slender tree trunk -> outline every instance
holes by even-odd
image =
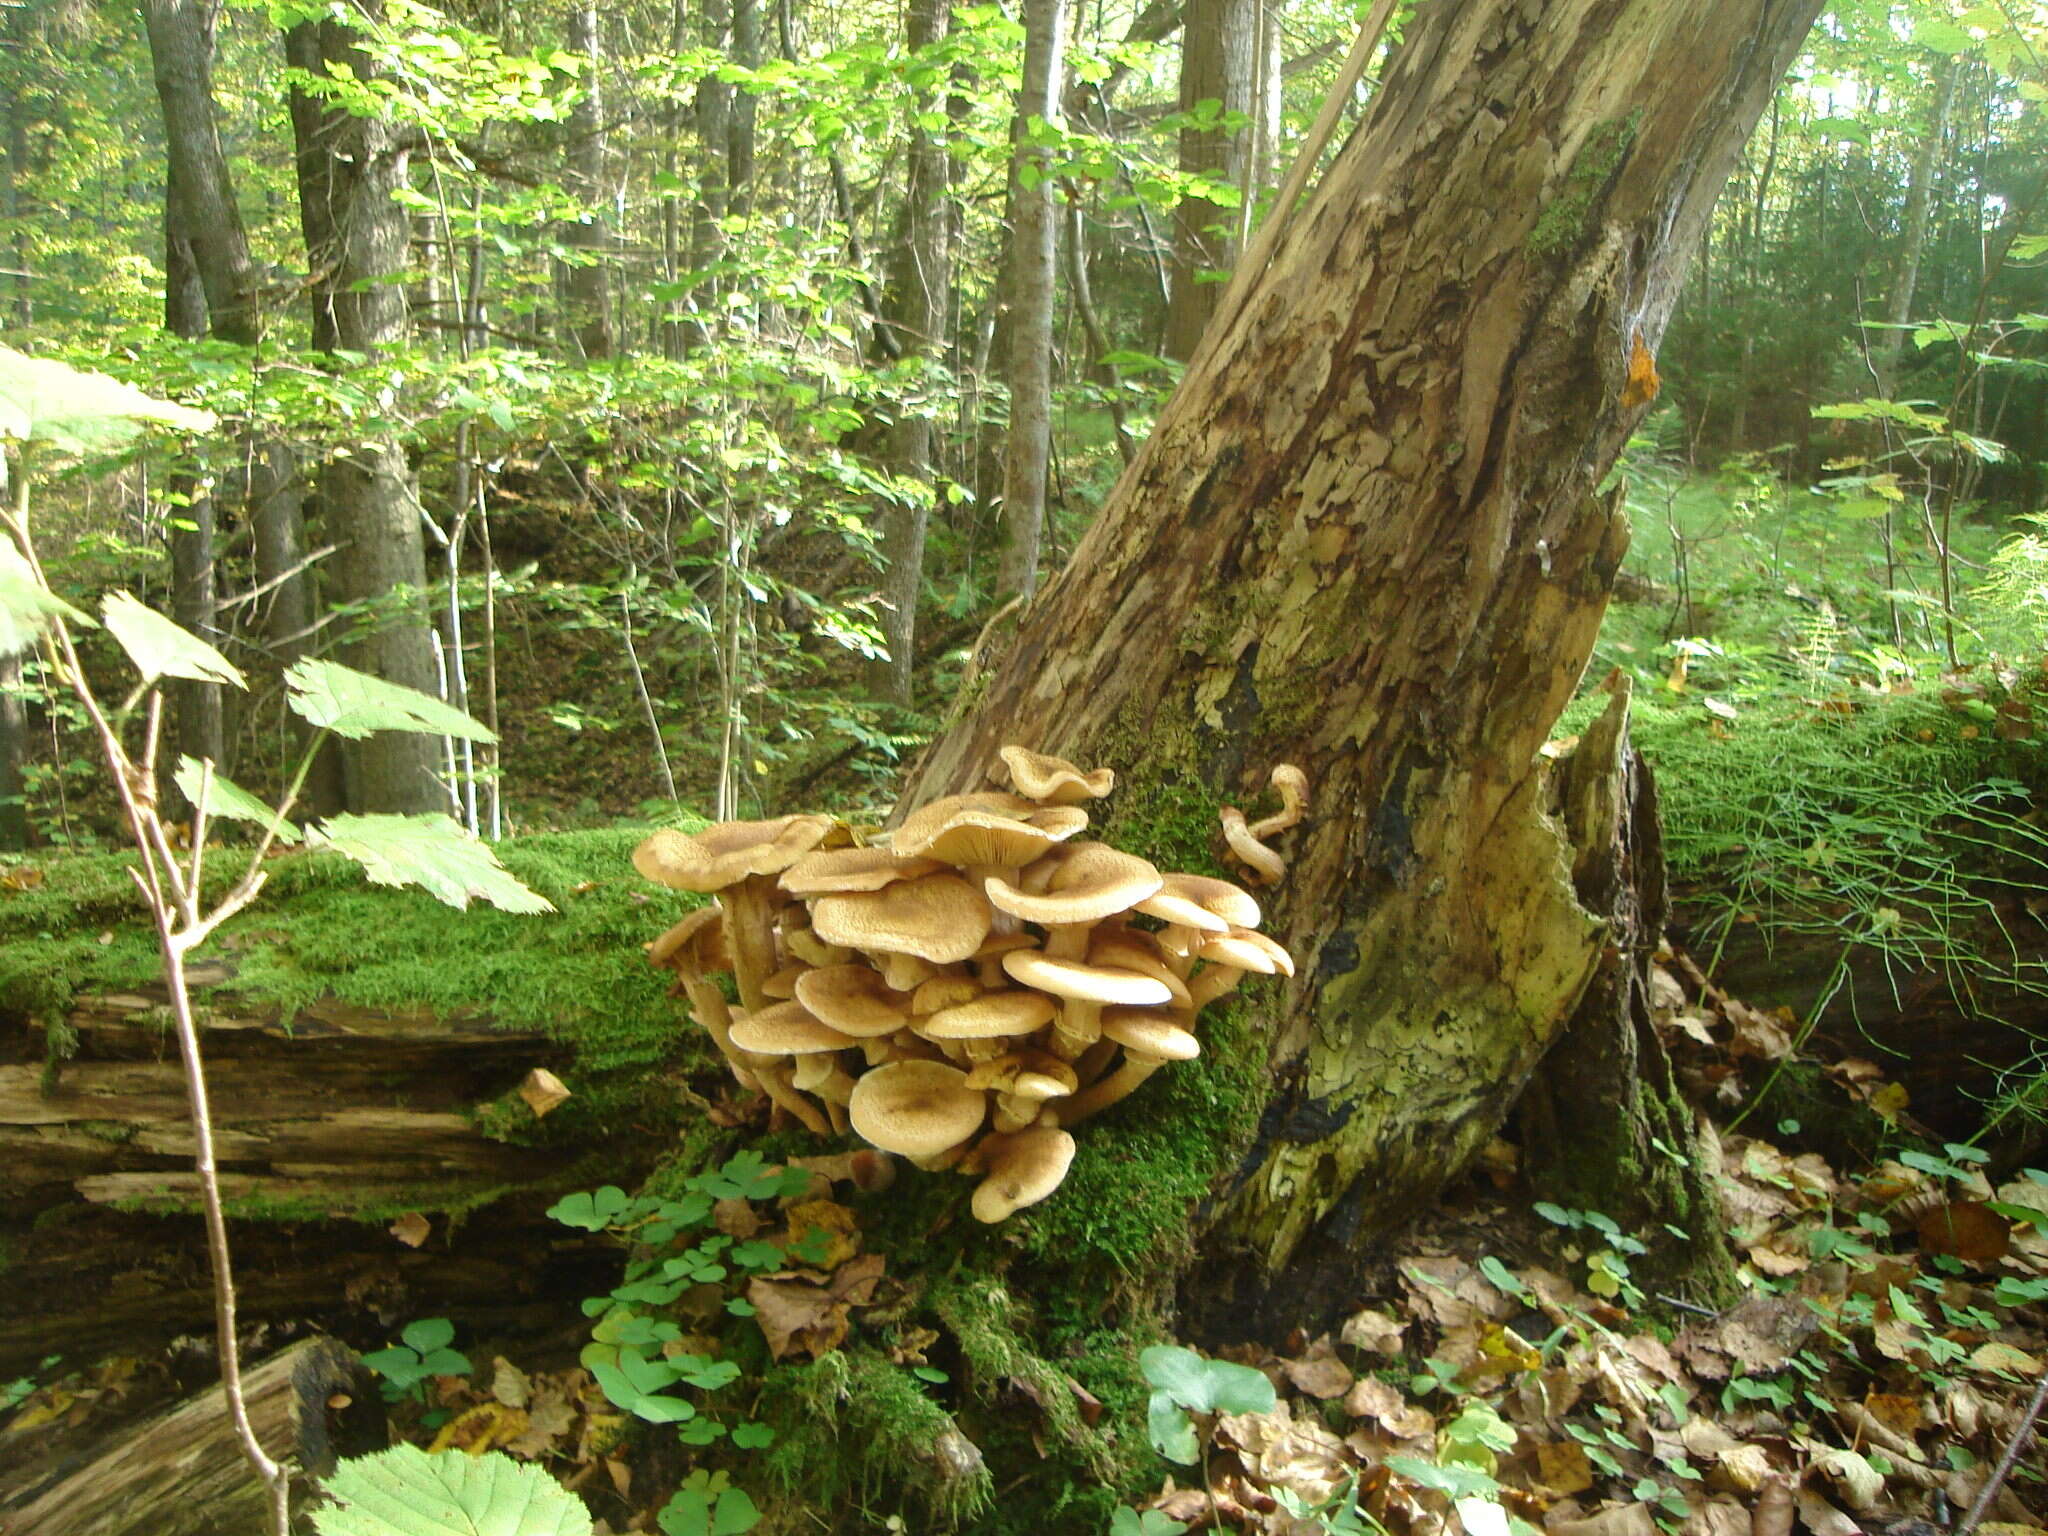
[[[4,171],[0,171],[0,218],[6,222],[6,247],[9,256],[12,322],[24,328],[34,323],[30,242],[27,212],[21,201],[21,183],[29,175],[28,132],[32,112],[17,82],[10,80],[6,103],[6,147]],[[31,29],[32,13],[26,5],[11,8],[5,27],[6,39],[10,51],[19,53]]]
[[[1010,418],[1003,473],[1003,509],[1006,537],[998,578],[999,595],[1016,594],[1029,599],[1035,591],[1050,449],[1053,323],[1057,234],[1052,163],[1049,151],[1031,144],[1032,122],[1057,123],[1065,44],[1066,0],[1024,0],[1025,55],[1013,131],[1014,150],[1009,189],[1011,238],[1008,269],[1011,350],[1009,354]]]
[[[1199,113],[1210,102],[1217,112],[1251,117],[1257,107],[1253,91],[1259,29],[1258,0],[1189,0],[1184,23],[1179,105],[1183,114]],[[1168,356],[1184,360],[1191,357],[1224,289],[1215,275],[1236,260],[1239,211],[1210,200],[1189,195],[1176,204],[1172,281],[1165,347]],[[1180,171],[1242,188],[1253,135],[1213,122],[1211,126],[1182,126],[1179,135]]]
[[[697,198],[692,216],[691,266],[700,273],[718,262],[725,252],[725,235],[721,226],[730,206],[730,151],[734,88],[723,80],[709,76],[700,82],[695,93]],[[732,47],[732,0],[704,0],[698,11],[699,46],[729,55]],[[724,283],[714,280],[700,285],[694,297],[695,316],[687,329],[690,346],[702,346],[715,322]]]
[[[1600,966],[1604,927],[1577,890],[1540,747],[1583,670],[1628,539],[1622,500],[1599,485],[1649,398],[1647,367],[1716,194],[1818,8],[1818,0],[1737,0],[1707,8],[1660,0],[1472,0],[1416,12],[1370,111],[1260,271],[1243,271],[1152,436],[1061,576],[1031,610],[977,705],[928,750],[903,803],[972,785],[1005,741],[1114,766],[1123,778],[1102,834],[1125,847],[1214,838],[1213,805],[1253,797],[1276,762],[1302,765],[1314,787],[1313,815],[1283,843],[1292,860],[1266,923],[1299,960],[1299,977],[1249,1004],[1269,1028],[1273,1096],[1253,1147],[1216,1149],[1235,1171],[1218,1191],[1202,1252],[1262,1284],[1305,1251],[1348,1251],[1409,1213],[1492,1137]]]
[[[1903,218],[1900,264],[1886,303],[1887,330],[1881,331],[1872,357],[1882,393],[1892,396],[1905,341],[1905,327],[1911,317],[1921,261],[1927,243],[1935,169],[1946,147],[1951,111],[1961,67],[1960,55],[1942,61],[1931,113],[1931,121],[1916,150],[1910,173]]]
[[[26,803],[25,765],[28,757],[27,745],[28,721],[21,690],[23,681],[21,658],[18,653],[0,660],[0,851],[15,852],[27,848],[29,827]]]
[[[301,155],[301,197],[311,192],[315,206],[301,217],[306,229],[330,228],[332,245],[309,253],[315,281],[316,334],[328,316],[335,348],[371,356],[405,338],[408,311],[400,278],[409,263],[409,221],[394,195],[407,186],[410,139],[388,119],[321,111],[312,122],[313,164]],[[329,566],[333,602],[356,607],[342,659],[359,670],[431,694],[439,692],[431,632],[425,609],[426,572],[421,517],[405,454],[396,442],[380,436],[353,445],[349,455],[331,460],[320,473],[320,493],[328,540],[338,546]],[[362,813],[448,810],[449,797],[437,778],[439,742],[425,735],[385,731],[343,749],[344,794],[348,808]],[[343,67],[360,79],[374,78],[375,66],[347,27],[323,21],[318,38],[322,70]]]
[[[609,357],[615,349],[609,302],[608,268],[603,257],[610,244],[610,232],[603,213],[606,138],[602,112],[602,73],[604,61],[600,20],[595,0],[579,0],[569,12],[568,49],[583,60],[580,93],[571,112],[569,162],[572,182],[585,214],[564,231],[566,244],[583,255],[564,272],[564,317],[577,352],[588,361]]]
[[[949,160],[943,138],[922,126],[936,93],[928,88],[913,92],[908,113],[905,196],[880,316],[899,370],[916,394],[919,380],[934,358],[942,356],[951,290]],[[925,495],[897,494],[884,506],[880,547],[885,564],[883,626],[888,655],[871,680],[877,691],[899,704],[912,702],[917,604],[921,589],[933,467],[933,417],[913,404],[899,409],[889,432],[890,467],[905,480],[917,482]],[[949,0],[910,0],[904,44],[912,55],[920,54],[945,38],[951,21]]]
[[[293,130],[296,180],[302,238],[309,259],[312,351],[323,354],[332,352],[338,344],[333,302],[333,266],[339,247],[336,219],[339,166],[330,147],[342,130],[340,114],[325,106],[319,98],[294,88],[287,97]],[[303,21],[283,32],[286,65],[317,78],[326,74],[321,28],[317,22]]]
[[[730,212],[743,215],[753,211],[756,170],[756,99],[750,92],[736,89],[732,94],[728,125],[727,147],[729,204]],[[758,69],[763,61],[763,30],[761,0],[731,0],[731,54],[735,63],[749,69]]]

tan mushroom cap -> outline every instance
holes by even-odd
[[[965,1087],[965,1073],[945,1063],[917,1060],[897,1060],[868,1070],[858,1079],[847,1106],[853,1131],[876,1147],[914,1159],[932,1158],[958,1145],[979,1129],[987,1111],[987,1095]]]
[[[762,992],[764,997],[777,1000],[789,1000],[796,997],[796,986],[801,976],[813,968],[801,963],[782,966],[762,981]]]
[[[905,857],[886,847],[850,847],[809,852],[783,871],[779,882],[784,890],[795,896],[810,896],[836,892],[877,890],[897,881],[935,873],[943,867],[936,859]]]
[[[1010,782],[1018,794],[1045,804],[1060,806],[1072,805],[1086,799],[1105,797],[1115,788],[1114,770],[1105,768],[1086,773],[1064,759],[1031,751],[1019,745],[1007,745],[998,754],[1009,772]]]
[[[921,1018],[971,1001],[987,990],[977,978],[970,976],[943,974],[922,981],[910,996],[910,1010],[913,1016]]]
[[[1017,950],[1002,956],[1003,969],[1022,985],[1063,998],[1109,1004],[1150,1005],[1166,1003],[1172,998],[1172,989],[1154,977],[1132,970],[1053,958],[1037,950]]]
[[[1158,1060],[1177,1061],[1192,1060],[1200,1054],[1199,1039],[1186,1028],[1182,1019],[1162,1010],[1119,1006],[1104,1009],[1101,1018],[1102,1037],[1115,1041],[1131,1052]]]
[[[935,1012],[917,1026],[918,1032],[933,1040],[968,1040],[1030,1035],[1052,1021],[1057,1005],[1043,991],[1008,990],[986,993],[970,1001]]]
[[[819,1020],[846,1035],[861,1039],[890,1035],[910,1021],[907,995],[889,989],[880,973],[865,965],[843,964],[807,970],[796,982],[796,1000]]]
[[[1087,827],[1087,815],[1068,813],[1041,821],[1042,812],[1032,802],[1007,794],[984,792],[938,799],[909,815],[895,834],[891,845],[902,855],[927,857],[962,866],[1018,867],[1036,860],[1052,847]]]
[[[721,823],[690,836],[667,828],[656,832],[635,849],[632,860],[638,873],[669,888],[701,892],[715,892],[750,876],[779,873],[835,833],[840,825],[834,817],[807,813],[765,820]]]
[[[1280,974],[1291,977],[1295,974],[1295,963],[1288,951],[1266,935],[1248,930],[1233,928],[1228,934],[1207,936],[1195,951],[1199,958],[1212,963],[1258,974]]]
[[[674,967],[679,961],[700,972],[730,969],[730,961],[723,944],[722,908],[708,903],[686,916],[649,944],[647,950],[648,962],[655,967]]]
[[[947,873],[899,881],[877,891],[827,894],[816,898],[811,905],[813,932],[825,942],[864,950],[912,955],[941,965],[970,958],[986,938],[993,918],[986,900],[964,877]]]
[[[968,1071],[967,1086],[1037,1101],[1073,1094],[1079,1087],[1079,1078],[1073,1065],[1045,1051],[1026,1049],[1009,1052],[976,1064]]]
[[[1004,1137],[998,1146],[980,1156],[987,1173],[970,1200],[973,1216],[985,1223],[999,1222],[1017,1210],[1043,1200],[1056,1190],[1066,1175],[1077,1149],[1073,1135],[1058,1127],[1034,1127]]]
[[[993,875],[983,882],[989,901],[1006,913],[1043,926],[1059,926],[1090,923],[1130,909],[1160,890],[1164,880],[1159,871],[1147,861],[1096,841],[1067,843],[1041,861],[1015,885]],[[1031,889],[1043,871],[1042,895]]]
[[[1179,1007],[1191,1006],[1185,982],[1173,969],[1160,943],[1152,934],[1120,924],[1104,924],[1091,935],[1086,957],[1088,964],[1133,971],[1153,977],[1169,988],[1172,1005]]]
[[[730,1029],[733,1042],[742,1049],[769,1055],[797,1055],[844,1049],[859,1044],[856,1039],[818,1020],[801,1003],[791,1001],[778,1003],[736,1020]]]
[[[1137,905],[1136,910],[1176,925],[1220,933],[1230,928],[1256,928],[1263,918],[1257,899],[1230,881],[1186,873],[1165,873],[1160,891]]]

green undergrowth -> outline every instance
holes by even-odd
[[[1107,1528],[1114,1507],[1155,1486],[1164,1469],[1147,1444],[1140,1350],[1169,1338],[1173,1285],[1191,1257],[1191,1212],[1247,1144],[1263,1101],[1264,1049],[1252,1025],[1253,1010],[1239,1001],[1204,1014],[1202,1057],[1161,1070],[1130,1100],[1076,1129],[1077,1153],[1065,1183],[1050,1199],[990,1228],[974,1221],[967,1208],[972,1179],[902,1166],[890,1189],[853,1198],[866,1250],[887,1256],[887,1300],[871,1312],[856,1312],[849,1344],[817,1361],[769,1367],[758,1412],[779,1434],[765,1468],[791,1508],[837,1512],[832,1531],[876,1530],[895,1514],[912,1530],[998,1536]],[[684,1127],[684,1141],[646,1188],[671,1191],[736,1148],[730,1133]],[[772,1158],[821,1151],[814,1137],[784,1134],[745,1142]],[[900,1358],[926,1340],[921,1353],[945,1380],[923,1381]],[[952,1433],[976,1449],[982,1470],[961,1474]]]
[[[689,898],[652,886],[633,871],[629,855],[645,831],[624,828],[539,835],[497,845],[505,866],[558,908],[553,914],[515,915],[479,904],[459,912],[418,891],[371,886],[351,862],[325,853],[294,853],[269,861],[269,881],[257,901],[193,958],[194,966],[223,962],[233,973],[227,984],[194,990],[201,1005],[277,1011],[283,1023],[321,1000],[378,1010],[416,1010],[474,1018],[506,1031],[541,1033],[564,1046],[569,1062],[561,1074],[576,1094],[545,1122],[547,1140],[570,1140],[605,1130],[626,1115],[672,1114],[654,1071],[679,1049],[696,1050],[659,975],[642,961],[642,946],[688,910]],[[44,867],[41,885],[0,898],[0,1013],[50,1026],[80,994],[146,987],[159,976],[153,934],[121,856],[101,855],[56,859]],[[224,889],[239,867],[231,851],[214,853],[208,885]],[[484,1116],[508,1132],[535,1124],[524,1113]]]

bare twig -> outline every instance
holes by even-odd
[[[1955,1536],[1970,1536],[1988,1511],[2032,1438],[2035,1425],[2048,1399],[2048,1371],[2044,1371],[1997,1464],[1955,1530]]]

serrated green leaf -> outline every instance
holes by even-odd
[[[207,813],[217,819],[253,821],[274,832],[279,842],[296,843],[302,838],[299,829],[258,798],[216,771],[204,779]],[[173,782],[191,803],[197,804],[202,788],[202,763],[188,756],[180,756]]]
[[[496,741],[494,734],[460,710],[416,690],[382,680],[330,661],[310,659],[295,664],[285,675],[291,708],[310,723],[355,740],[382,730],[391,730],[443,735],[484,743]]]
[[[593,1526],[584,1505],[538,1466],[525,1466],[496,1451],[473,1457],[460,1451],[430,1453],[403,1443],[375,1455],[342,1461],[324,1485],[335,1504],[312,1512],[312,1523],[321,1536],[589,1536]]]
[[[123,591],[109,594],[102,603],[102,618],[108,630],[118,642],[147,683],[166,677],[218,683],[246,689],[245,676],[209,644],[143,604],[130,593]]]
[[[33,358],[7,347],[0,347],[0,435],[24,441],[46,442],[66,452],[81,453],[116,447],[134,438],[146,424],[154,423],[194,432],[210,430],[216,422],[213,414],[160,400],[102,374],[81,370],[54,360]]]
[[[553,905],[506,871],[493,852],[446,815],[339,814],[308,831],[308,843],[328,846],[361,864],[372,883],[394,886],[416,885],[443,902],[460,909],[476,898],[515,914],[553,912]]]
[[[9,540],[0,537],[0,660],[10,657],[30,647],[53,618],[59,618],[90,627],[93,620],[52,593],[36,577],[33,570]]]

